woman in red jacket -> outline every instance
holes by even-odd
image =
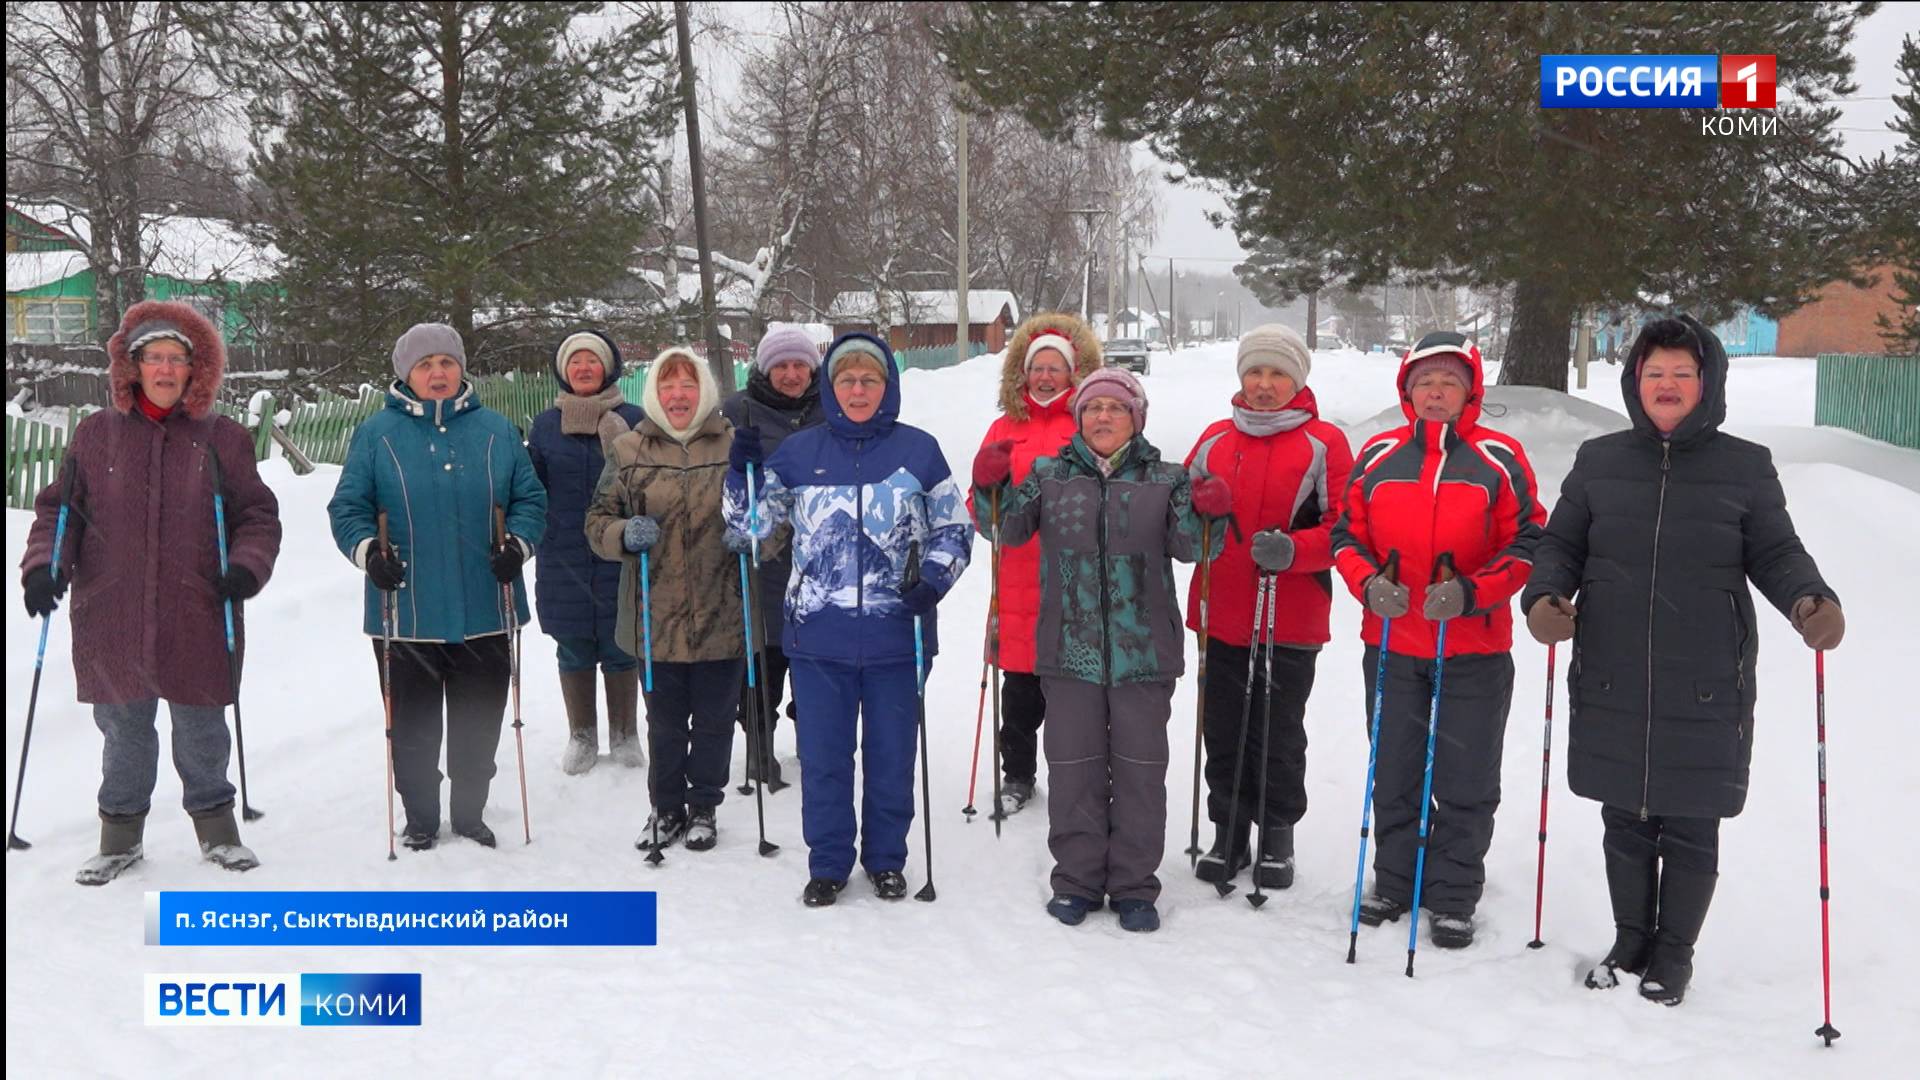
[[[1260,823],[1261,841],[1255,874],[1262,888],[1289,888],[1293,879],[1293,827],[1306,812],[1304,709],[1313,684],[1318,650],[1329,640],[1332,553],[1331,534],[1353,462],[1347,439],[1337,428],[1319,419],[1314,395],[1306,386],[1312,358],[1299,333],[1271,323],[1251,330],[1239,342],[1237,366],[1242,391],[1232,399],[1233,415],[1206,428],[1186,462],[1191,474],[1223,478],[1232,490],[1234,511],[1221,554],[1211,567],[1203,731],[1207,755],[1208,816],[1215,826],[1215,844],[1199,861],[1196,872],[1201,881],[1227,882],[1256,858],[1249,848],[1251,825]],[[1260,639],[1276,643],[1271,671],[1249,678],[1258,569],[1276,572],[1274,603]],[[1194,574],[1190,590],[1187,627],[1201,631],[1201,574]],[[1236,761],[1242,762],[1245,782],[1235,784]],[[1243,733],[1242,714],[1257,718]],[[1268,776],[1264,793],[1254,778]]]
[[[1433,914],[1432,941],[1439,948],[1470,946],[1499,797],[1502,743],[1513,681],[1510,598],[1525,584],[1545,519],[1530,466],[1518,441],[1478,424],[1484,390],[1478,349],[1456,332],[1430,333],[1407,353],[1397,384],[1408,424],[1377,436],[1360,449],[1334,536],[1335,566],[1363,604],[1367,702],[1371,708],[1384,620],[1391,620],[1374,792],[1376,888],[1362,903],[1360,920],[1370,926],[1398,919],[1411,905],[1439,623],[1449,622],[1432,778],[1433,799],[1421,902]],[[1397,555],[1397,574],[1386,572]]]
[[[1000,393],[1001,416],[992,423],[981,445],[1005,444],[1012,454],[1012,486],[1019,486],[1038,458],[1054,456],[1070,442],[1077,429],[1068,403],[1079,381],[1102,365],[1101,347],[1091,328],[1074,315],[1044,312],[1028,319],[1017,329],[1005,352]],[[1000,551],[998,660],[1002,675],[1001,765],[1003,773],[1000,813],[1015,814],[1033,797],[1037,775],[1038,735],[1047,711],[1039,677],[1034,674],[1035,650],[1034,634],[1040,607],[1040,542],[1036,539]]]

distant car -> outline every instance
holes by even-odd
[[[1150,371],[1149,351],[1146,343],[1138,339],[1123,338],[1108,340],[1103,346],[1105,361],[1109,366],[1123,367],[1136,374],[1145,375]]]

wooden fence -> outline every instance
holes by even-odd
[[[1920,449],[1920,357],[1837,354],[1821,354],[1817,362],[1815,424],[1838,426],[1903,447]]]

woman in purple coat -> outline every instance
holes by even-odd
[[[91,704],[105,742],[98,802],[102,828],[100,850],[75,875],[81,885],[102,885],[141,858],[144,825],[156,781],[159,747],[155,721],[160,700],[169,705],[173,761],[204,857],[228,870],[251,870],[258,860],[240,841],[234,810],[235,789],[227,778],[230,743],[223,710],[234,701],[223,608],[232,599],[236,653],[244,647],[244,601],[257,594],[271,575],[282,537],[276,497],[257,474],[253,439],[241,425],[212,411],[224,367],[224,344],[212,324],[186,303],[147,301],[131,307],[108,345],[112,408],[95,413],[78,424],[59,479],[39,493],[22,569],[27,611],[36,618],[52,611],[71,583],[72,649],[79,701]],[[228,567],[223,574],[215,520],[215,491],[224,501]],[[56,574],[53,568],[55,535],[63,504],[69,507]]]

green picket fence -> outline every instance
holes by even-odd
[[[1920,357],[1843,354],[1820,354],[1817,362],[1815,424],[1842,427],[1870,437],[1913,449],[1920,449]]]
[[[944,345],[898,350],[895,354],[897,364],[903,370],[917,369],[928,370],[953,366],[959,363],[954,345]],[[985,354],[988,350],[984,342],[969,341],[968,359]]]
[[[40,491],[57,477],[66,447],[70,442],[73,420],[64,428],[10,416],[6,418],[6,478],[8,507],[29,509]],[[69,410],[69,416],[74,417],[78,410]]]

